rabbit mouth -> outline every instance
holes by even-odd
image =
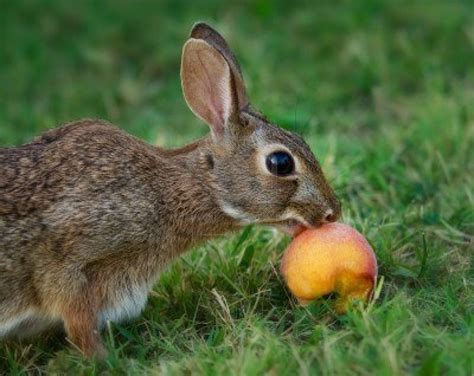
[[[295,219],[287,219],[289,220],[279,221],[281,222],[271,223],[270,225],[287,234],[293,237],[295,237],[308,228],[306,225],[299,221]]]

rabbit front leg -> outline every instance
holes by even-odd
[[[90,358],[104,359],[108,354],[104,346],[100,335],[97,304],[94,304],[93,300],[86,298],[74,300],[74,303],[67,305],[63,312],[63,317],[64,325],[69,341],[78,348],[85,357]]]

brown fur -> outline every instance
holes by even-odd
[[[164,150],[147,144],[100,120],[84,120],[50,131],[28,144],[16,148],[0,149],[0,337],[23,336],[30,335],[62,322],[70,340],[87,356],[105,354],[98,331],[108,319],[119,321],[138,314],[146,302],[146,295],[164,266],[193,245],[251,222],[278,224],[289,222],[281,216],[290,208],[308,226],[337,218],[340,210],[338,201],[328,185],[314,156],[302,139],[269,123],[247,105],[242,78],[234,56],[218,34],[205,24],[198,24],[189,42],[192,49],[197,36],[205,41],[211,34],[209,44],[198,44],[204,60],[214,49],[224,56],[212,64],[222,64],[217,70],[207,67],[200,69],[197,61],[189,69],[196,69],[197,75],[185,77],[191,83],[183,85],[189,105],[201,118],[204,111],[218,111],[208,121],[213,134],[180,149]],[[266,144],[284,145],[300,162],[302,170],[295,179],[285,179],[262,173],[258,166],[259,153]],[[202,83],[203,73],[227,72],[229,77],[216,76],[210,81],[227,83],[222,95],[228,100],[211,101],[201,90],[211,90]],[[230,103],[227,112],[221,107]],[[193,100],[198,96],[202,99],[199,103]]]

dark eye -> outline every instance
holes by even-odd
[[[279,176],[288,176],[294,172],[294,161],[291,155],[286,152],[282,151],[277,151],[270,154],[266,157],[266,166],[269,171],[273,174]]]

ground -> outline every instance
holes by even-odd
[[[320,300],[301,308],[287,292],[277,269],[288,238],[270,229],[256,226],[207,243],[171,264],[156,285],[143,315],[128,324],[109,326],[104,334],[110,354],[104,365],[83,360],[60,336],[43,336],[31,343],[0,344],[0,373],[113,374],[293,374],[470,375],[473,371],[474,335],[473,257],[474,205],[474,7],[473,1],[279,1],[207,2],[167,1],[101,1],[68,2],[57,0],[5,1],[0,12],[0,146],[24,143],[47,129],[78,118],[95,117],[108,119],[140,138],[166,146],[181,145],[207,132],[207,127],[189,112],[180,92],[179,67],[181,47],[193,22],[207,20],[226,36],[241,62],[252,102],[273,121],[306,137],[343,204],[343,220],[361,231],[373,245],[379,261],[378,297],[368,308],[356,307],[343,317],[334,315],[331,298]]]

